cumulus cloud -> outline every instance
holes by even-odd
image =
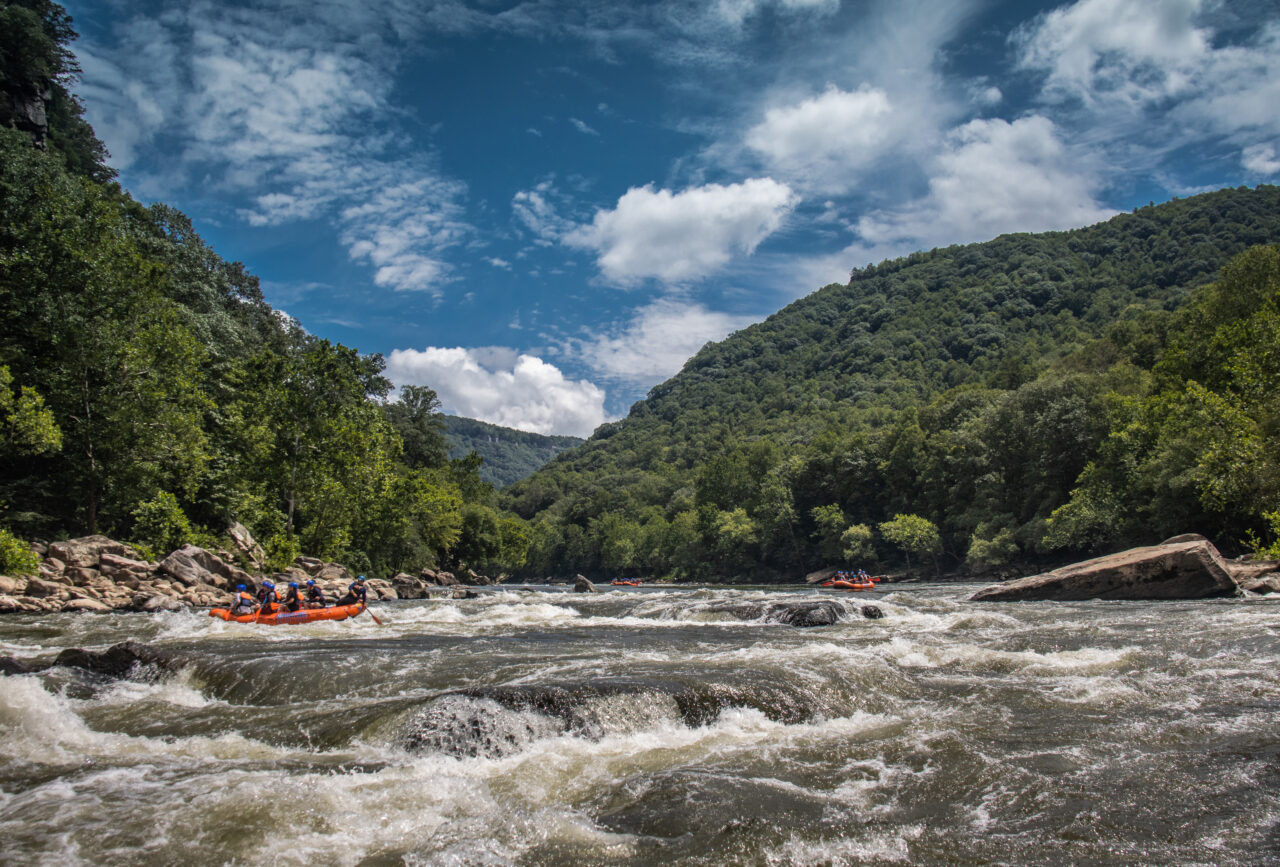
[[[711,310],[700,304],[676,298],[661,298],[636,310],[631,321],[621,328],[577,343],[573,350],[575,354],[606,378],[641,385],[653,385],[677,373],[686,361],[709,341],[717,341],[752,323],[756,319]]]
[[[1052,93],[1091,99],[1108,95],[1132,101],[1146,101],[1174,94],[1189,86],[1193,68],[1208,53],[1210,32],[1195,24],[1204,4],[1201,0],[1080,0],[1075,4],[1048,12],[1019,36],[1023,51],[1021,62],[1026,67],[1048,70],[1047,90]]]
[[[145,151],[163,147],[190,184],[212,185],[224,192],[248,194],[250,206],[239,209],[238,216],[255,227],[322,218],[334,221],[353,259],[374,265],[376,283],[393,289],[437,291],[450,272],[444,252],[472,230],[460,216],[466,186],[440,175],[429,158],[402,151],[393,135],[371,133],[388,114],[393,70],[387,65],[402,10],[361,11],[341,2],[307,7],[306,25],[298,25],[286,0],[259,9],[237,9],[199,2],[157,17],[121,18],[117,42],[110,50],[85,44],[85,91],[89,116],[113,153],[116,166],[144,177],[147,170],[134,164]],[[367,28],[354,40],[354,27]]]
[[[388,355],[386,373],[398,387],[411,384],[427,385],[437,392],[445,409],[460,415],[535,433],[586,437],[607,418],[604,408],[605,391],[587,380],[570,380],[556,367],[534,356],[503,348],[429,347],[425,349],[396,349]]]
[[[1277,155],[1276,147],[1269,144],[1256,145],[1245,148],[1242,154],[1242,165],[1253,175],[1267,176],[1280,173],[1280,159]]]
[[[789,177],[821,179],[825,186],[842,186],[848,182],[850,171],[864,167],[873,161],[905,131],[894,121],[890,99],[884,90],[865,85],[854,91],[846,91],[829,84],[823,93],[796,102],[767,109],[763,120],[746,133],[746,146],[762,155],[773,169]]]
[[[863,263],[867,256],[896,255],[921,246],[981,240],[1009,231],[1042,231],[1079,226],[1103,220],[1116,212],[1099,204],[1095,195],[1102,182],[1085,158],[1077,157],[1063,144],[1052,121],[1040,116],[1030,116],[1010,123],[1000,119],[971,121],[951,132],[946,150],[937,158],[926,196],[898,210],[875,212],[860,219],[856,228],[863,241],[847,252],[845,262]]]
[[[597,252],[597,263],[606,278],[623,286],[650,277],[669,283],[699,279],[715,272],[728,263],[735,252],[750,255],[764,239],[777,230],[800,199],[787,185],[768,178],[755,178],[731,185],[709,184],[676,193],[649,185],[628,190],[612,210],[598,210],[591,224],[581,225],[564,237],[565,244]]]

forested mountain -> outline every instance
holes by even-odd
[[[528,541],[522,522],[495,509],[493,488],[477,475],[478,460],[448,460],[434,391],[408,387],[401,402],[389,403],[382,358],[314,337],[265,303],[256,277],[209,249],[184,215],[162,204],[143,207],[111,180],[103,149],[67,88],[76,73],[67,45],[75,35],[64,9],[45,0],[0,3],[0,391],[0,558],[14,546],[13,530],[28,538],[105,532],[159,551],[192,541],[210,544],[235,519],[248,526],[280,566],[302,552],[342,560],[355,569],[387,572],[437,563],[498,568],[522,562]]]
[[[1238,319],[1217,324],[1263,355],[1257,378],[1274,386],[1277,360],[1259,342],[1276,333],[1273,276],[1250,289],[1240,273],[1265,270],[1275,251],[1250,253],[1236,275],[1186,309],[1191,290],[1211,282],[1234,255],[1280,239],[1280,187],[1218,191],[1136,210],[1095,226],[1063,232],[1006,235],[986,243],[937,249],[854,271],[848,284],[832,284],[699,353],[629,413],[506,492],[507,501],[536,527],[530,571],[604,573],[621,570],[706,578],[792,576],[829,562],[898,563],[915,553],[977,570],[1044,556],[1056,548],[1082,550],[1190,530],[1215,534],[1228,548],[1248,532],[1265,533],[1280,490],[1261,456],[1250,465],[1252,488],[1216,449],[1278,454],[1275,409],[1221,391],[1188,397],[1205,374],[1189,348],[1214,339],[1198,332],[1202,319],[1233,310]],[[1264,324],[1242,325],[1240,304],[1205,302],[1252,293]],[[1225,441],[1174,427],[1196,411],[1208,431],[1236,425]],[[1218,348],[1220,384],[1234,376],[1226,349]],[[1237,477],[1228,495],[1222,473]]]
[[[548,436],[509,428],[459,416],[445,415],[443,419],[449,458],[460,459],[475,451],[484,460],[479,472],[481,478],[499,488],[527,477],[561,452],[583,443],[581,438],[569,436]]]

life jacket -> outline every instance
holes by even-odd
[[[246,611],[251,611],[255,603],[255,598],[245,590],[238,593],[233,607],[237,610],[242,609]]]

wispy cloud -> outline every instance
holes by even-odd
[[[598,137],[600,133],[583,121],[577,118],[571,117],[570,122],[578,131],[584,134]]]
[[[665,297],[633,311],[631,319],[623,326],[571,343],[570,354],[580,358],[606,379],[649,387],[677,373],[685,362],[708,342],[720,340],[755,321],[753,317],[734,315],[711,310],[701,304],[676,297]]]

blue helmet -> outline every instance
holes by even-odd
[[[362,574],[357,576],[356,580],[360,582],[362,582],[366,580],[364,575]]]
[[[242,592],[247,590],[246,585],[242,584],[238,584],[236,590]]]
[[[315,585],[315,582],[316,583],[314,579],[308,579],[305,583],[310,586]]]
[[[262,582],[262,586],[267,589],[274,589],[275,585],[271,580],[267,579]]]

